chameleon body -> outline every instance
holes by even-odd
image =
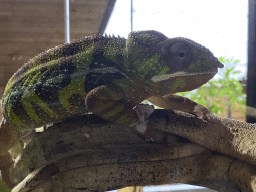
[[[92,112],[107,120],[117,123],[132,124],[138,122],[138,115],[133,108],[147,98],[154,104],[164,107],[194,112],[196,104],[179,105],[179,96],[172,96],[173,93],[192,90],[204,84],[216,74],[218,68],[223,66],[213,54],[203,46],[191,40],[184,38],[167,38],[164,34],[155,31],[130,32],[127,39],[118,37],[97,35],[83,38],[68,44],[57,46],[38,55],[29,61],[14,74],[7,84],[2,101],[4,119],[1,126],[2,130],[17,130],[33,129],[51,123],[57,122],[69,117],[88,112]],[[5,138],[0,133],[0,158],[6,156],[6,152],[14,141],[2,142]]]

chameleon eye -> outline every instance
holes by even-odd
[[[185,57],[185,51],[180,51],[179,53],[179,57],[181,57],[181,58]]]
[[[163,50],[163,57],[166,63],[169,67],[171,72],[181,71],[186,69],[190,66],[189,65],[193,59],[193,51],[190,46],[189,44],[181,42],[177,42],[173,43],[169,44],[171,45],[166,45]]]

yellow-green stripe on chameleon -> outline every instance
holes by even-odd
[[[54,60],[47,62],[46,67],[47,65],[47,70],[50,72],[59,67],[58,63],[59,64],[60,63],[60,59],[55,59],[57,60]]]
[[[36,78],[36,80],[40,78],[41,75],[40,70],[40,66],[37,66],[33,68],[28,70],[26,74],[25,72],[24,79],[24,81],[23,86],[26,87],[30,84],[33,84],[35,80]]]
[[[97,113],[102,113],[100,112],[104,111],[109,108],[113,106],[113,103],[110,102],[106,103],[103,104],[103,102],[102,104],[100,99],[99,101],[95,102],[94,107],[94,112]]]
[[[68,100],[72,97],[72,95],[76,94],[80,95],[84,100],[87,94],[85,90],[84,85],[85,78],[76,78],[78,79],[73,79],[69,85],[61,89],[58,94],[59,101],[61,102],[62,107],[68,111],[68,112],[72,114],[76,114],[77,112],[77,110],[76,109],[72,110],[70,110],[72,107]]]
[[[110,111],[103,114],[102,115],[103,118],[106,118],[114,116],[123,110],[124,110],[124,106],[122,105],[117,105],[115,108]]]
[[[82,52],[76,54],[73,59],[73,63],[76,67],[77,70],[80,70],[84,68],[88,68],[89,64],[90,65],[93,58],[93,53],[94,47],[93,45],[84,52],[83,53],[83,49]]]
[[[4,97],[6,97],[10,95],[12,90],[13,90],[13,84],[15,83],[15,79],[12,77],[8,82],[5,88],[5,90],[3,96]]]
[[[50,116],[56,118],[58,118],[58,114],[53,111],[38,95],[33,91],[35,90],[30,89],[28,93],[29,93],[28,97],[27,98],[25,93],[21,99],[22,105],[31,119],[38,123],[43,121],[42,120],[40,117],[39,118],[35,111],[31,104],[32,102],[35,103],[44,111]]]
[[[123,90],[127,90],[131,87],[132,87],[136,86],[136,82],[133,82],[133,79],[127,78],[122,78],[124,79],[119,79],[113,80],[113,83],[118,87]],[[117,94],[114,92],[114,90],[112,94]]]
[[[11,107],[8,106],[10,105],[6,106],[9,107],[8,116],[11,121],[12,124],[16,127],[21,128],[19,127],[24,127],[26,130],[27,126],[20,118],[21,117],[18,117],[14,111],[13,111]]]

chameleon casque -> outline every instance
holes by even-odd
[[[203,46],[189,39],[183,38],[168,38],[158,31],[140,31],[130,33],[127,39],[111,36],[96,35],[89,37],[82,38],[69,44],[59,45],[36,56],[21,67],[11,78],[6,86],[2,101],[3,112],[4,116],[0,127],[0,167],[5,182],[11,185],[10,179],[6,175],[12,162],[8,151],[19,138],[19,131],[36,128],[48,124],[60,121],[66,118],[80,114],[91,112],[111,122],[136,125],[139,120],[138,112],[133,108],[146,99],[160,107],[180,110],[192,113],[205,119],[205,114],[198,109],[199,104],[192,101],[172,94],[177,92],[190,91],[204,84],[214,76],[223,66],[213,54]]]

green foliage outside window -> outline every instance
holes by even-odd
[[[223,63],[225,67],[218,72],[222,77],[216,80],[212,80],[207,83],[194,91],[190,92],[183,92],[178,94],[184,96],[185,96],[210,109],[211,112],[215,114],[222,113],[223,115],[226,109],[222,106],[226,106],[232,111],[237,107],[239,107],[241,112],[245,115],[246,96],[243,92],[243,88],[238,80],[234,78],[235,75],[243,73],[239,70],[235,69],[240,62],[240,60],[236,60],[232,57],[233,58],[220,57],[219,60]],[[225,96],[227,100],[224,100]]]

